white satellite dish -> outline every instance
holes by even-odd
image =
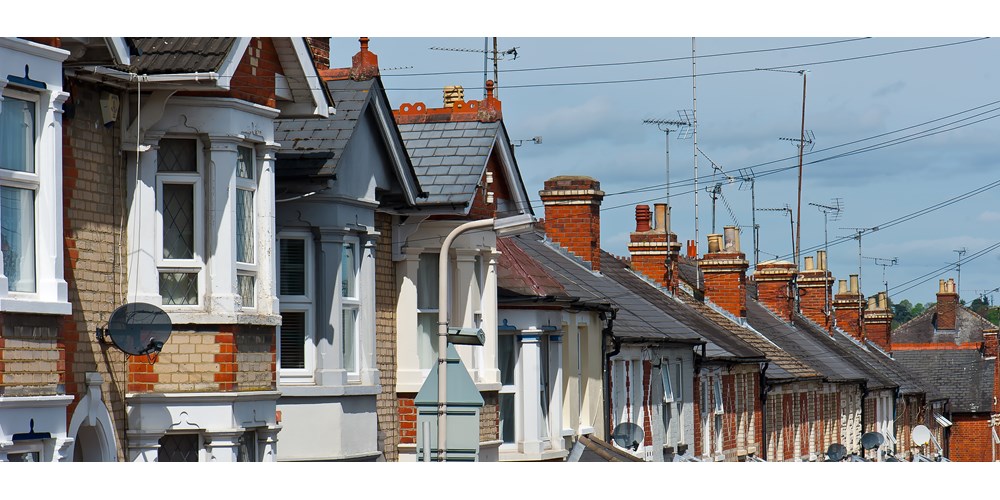
[[[912,429],[911,434],[911,438],[913,442],[921,446],[926,445],[931,439],[931,434],[929,430],[926,426],[922,425],[917,425]]]

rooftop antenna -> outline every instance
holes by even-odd
[[[692,53],[691,57],[692,67],[692,105],[691,120],[693,131],[693,157],[694,188],[695,246],[696,249],[699,242],[698,205],[698,163],[697,128],[697,108],[696,85],[696,38],[692,36],[691,41]]]
[[[794,250],[795,239],[794,228],[794,219],[793,212],[789,206],[786,203],[785,206],[781,208],[760,208],[755,210],[760,211],[784,212],[790,217],[791,239],[792,245]]]
[[[718,198],[721,194],[722,183],[717,183],[713,186],[705,188],[705,191],[709,193],[711,197],[712,201],[712,233],[715,233],[716,229],[716,203]]]
[[[864,256],[863,258],[868,259],[873,261],[875,265],[882,266],[883,269],[882,274],[883,282],[887,299],[888,297],[888,283],[886,277],[886,268],[894,266],[898,264],[898,257],[894,257],[890,259],[877,257]]]
[[[712,232],[715,233],[716,229],[716,202],[723,192],[721,190],[722,186],[722,182],[717,182],[714,186],[706,188],[706,192],[710,193],[712,200]],[[697,151],[707,159],[711,164],[713,168],[713,175],[722,174],[726,179],[727,183],[732,183],[735,179],[731,176],[719,165],[712,160],[709,156],[697,147]],[[734,218],[734,222],[739,223]]]
[[[756,222],[755,189],[755,175],[752,169],[740,169],[739,172],[741,183],[739,189],[743,190],[745,186],[749,183],[751,194],[751,203],[752,225],[754,248],[754,268],[759,264],[759,226]]]
[[[517,147],[522,145],[525,143],[542,144],[542,136],[536,136],[530,139],[515,139],[511,140],[512,146]]]
[[[670,178],[669,155],[669,136],[672,131],[678,131],[678,138],[684,139],[690,136],[691,122],[687,120],[646,119],[642,123],[656,125],[659,130],[665,133],[665,148],[666,180],[666,204],[670,205]]]
[[[961,261],[962,257],[967,251],[967,247],[961,247],[963,248],[952,251],[958,253],[957,269],[958,279],[957,277],[956,291],[961,298],[961,290],[960,286],[961,280]]]
[[[818,208],[824,215],[824,251],[829,258],[828,243],[828,220],[831,219],[835,221],[839,219],[843,210],[842,198],[832,198],[830,205],[819,204],[810,202],[809,204]],[[825,296],[825,305],[824,314],[828,316],[832,313],[830,291],[828,286],[824,286]]]
[[[857,239],[858,243],[858,316],[858,332],[863,331],[863,318],[862,320],[864,305],[864,294],[861,293],[862,287],[861,283],[862,277],[862,236],[866,233],[876,231],[879,229],[877,225],[873,227],[866,228],[850,227],[842,227],[839,229],[845,229],[854,231],[855,233],[854,239]]]
[[[513,47],[502,51],[498,50],[498,41],[497,37],[492,37],[493,43],[492,52],[489,48],[489,41],[490,37],[484,37],[484,49],[479,49],[440,47],[430,47],[431,50],[477,53],[484,53],[484,99],[486,96],[485,91],[487,76],[487,61],[492,58],[494,65],[494,94],[499,97],[498,60],[505,60],[507,56],[511,56],[511,60],[515,60],[518,56],[517,47]]]

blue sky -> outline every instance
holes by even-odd
[[[998,85],[1000,77],[995,66],[1000,40],[971,37],[935,38],[865,38],[844,36],[816,38],[696,37],[698,146],[700,250],[711,230],[712,200],[704,188],[722,182],[722,197],[716,205],[717,232],[736,218],[743,229],[743,250],[752,257],[750,186],[713,176],[712,160],[734,177],[754,167],[757,208],[796,207],[797,146],[779,137],[799,137],[802,108],[802,77],[798,74],[753,69],[783,67],[789,71],[807,69],[806,128],[815,134],[814,152],[805,156],[802,204],[802,248],[823,244],[823,214],[809,203],[829,204],[839,197],[845,207],[840,219],[829,223],[831,241],[852,233],[851,227],[873,227],[1000,180],[1000,156],[995,139],[1000,131]],[[575,173],[599,179],[606,194],[602,216],[602,246],[613,253],[625,255],[630,230],[634,229],[634,204],[663,201],[665,177],[664,133],[642,121],[648,118],[678,120],[677,110],[692,110],[692,38],[500,37],[499,50],[517,47],[518,57],[500,60],[499,93],[508,130],[515,140],[543,136],[542,144],[526,143],[515,151],[528,192],[534,199],[546,178]],[[933,301],[938,278],[957,277],[956,271],[942,273],[906,291],[897,286],[957,260],[956,249],[967,248],[966,258],[1000,240],[1000,188],[994,188],[934,212],[862,236],[862,256],[899,260],[885,271],[894,300]],[[464,85],[468,100],[482,96],[482,53],[436,50],[430,47],[482,50],[485,38],[372,37],[370,47],[378,56],[392,105],[421,101],[439,107],[443,85]],[[682,140],[674,132],[670,139],[670,167],[673,226],[681,241],[694,238],[694,196],[689,182],[693,177],[694,152],[692,139]],[[961,293],[967,301],[1000,285],[1000,249],[962,265]],[[759,212],[761,261],[792,253],[789,219],[782,212]],[[858,243],[853,239],[830,247],[830,268],[839,279],[858,271]],[[882,266],[867,258],[862,259],[862,289],[868,295],[883,289]],[[358,48],[357,37],[332,39],[333,66],[345,67]],[[915,133],[941,132],[866,152],[835,158],[841,154]],[[542,67],[610,64],[569,69],[535,70]],[[761,176],[766,170],[793,166],[785,172]],[[651,186],[660,188],[640,193],[618,194]],[[630,64],[612,64],[663,59],[679,60]],[[645,82],[591,83],[641,79]]]

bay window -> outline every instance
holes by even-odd
[[[312,238],[306,233],[283,233],[278,240],[278,290],[282,323],[278,330],[279,339],[277,355],[280,383],[313,383],[316,357],[314,334],[314,267],[312,255]]]
[[[254,152],[251,147],[243,146],[237,146],[236,191],[236,245],[237,287],[241,308],[254,308],[256,295],[255,250],[256,242],[254,228],[255,224],[254,195],[256,189]]]
[[[202,222],[205,218],[203,210],[201,164],[197,139],[170,139],[161,139],[157,159],[157,213],[159,217],[159,234],[160,242],[158,246],[159,290],[163,305],[178,306],[199,306],[203,279],[201,275],[203,254]]]
[[[39,180],[36,168],[36,151],[37,137],[36,120],[38,99],[35,95],[8,89],[4,91],[0,107],[0,249],[3,255],[3,271],[7,278],[7,291],[34,293],[36,288],[35,230],[35,195],[39,188]]]

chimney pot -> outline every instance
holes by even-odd
[[[838,294],[846,294],[848,293],[848,289],[847,282],[846,280],[838,280]]]
[[[736,226],[724,226],[724,251],[728,253],[739,253],[739,238],[738,234],[739,230]]]
[[[666,204],[659,203],[654,204],[655,216],[654,221],[656,232],[666,233],[670,233],[670,207]]]
[[[707,234],[708,246],[708,253],[717,253],[721,252],[723,235],[721,234]]]
[[[817,251],[817,268],[821,270],[827,270],[827,258],[826,251],[822,250]]]
[[[697,258],[697,248],[696,241],[692,240],[687,240],[686,249],[686,253],[688,258]]]
[[[811,256],[807,256],[804,258],[805,262],[805,271],[810,271],[814,270],[814,258]]]
[[[853,275],[849,275],[850,283],[850,287],[849,289],[850,293],[855,293],[855,294],[859,293],[859,275],[855,274],[851,274]]]
[[[650,221],[651,216],[649,206],[647,205],[637,205],[635,209],[636,232],[647,232],[651,230]]]

